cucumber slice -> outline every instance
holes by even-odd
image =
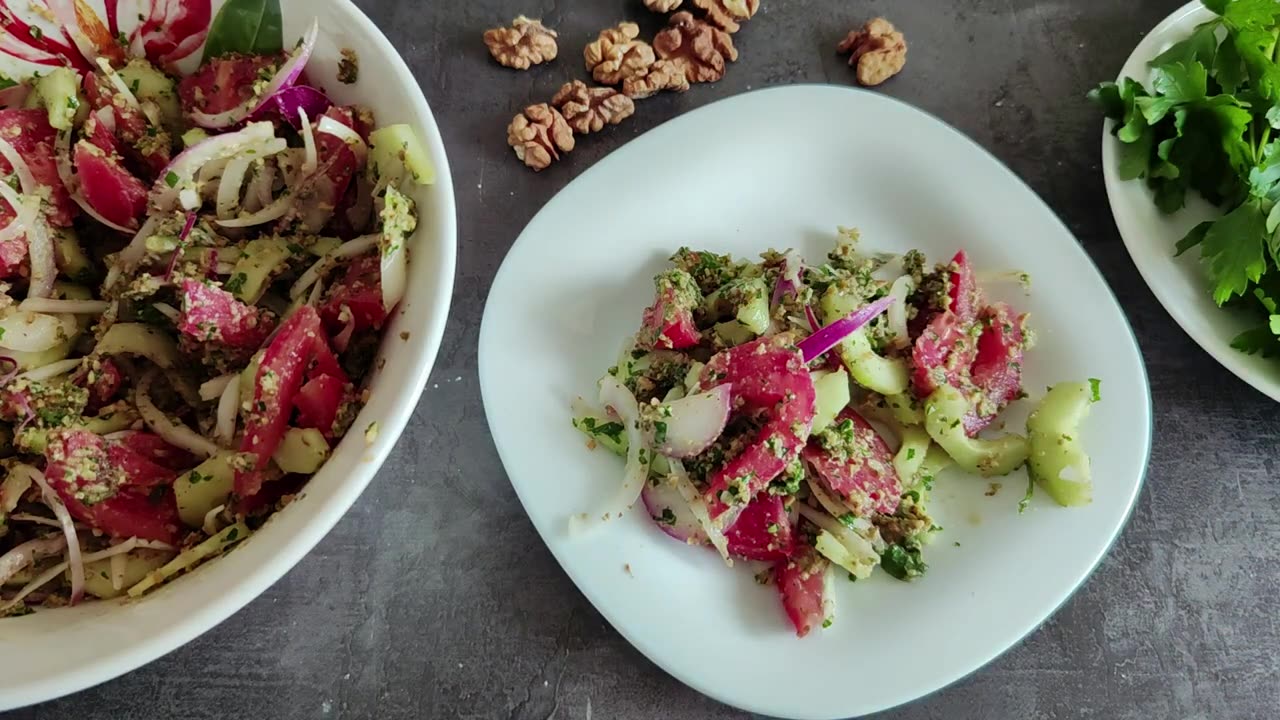
[[[1027,438],[1014,434],[1008,434],[994,439],[972,438],[967,435],[963,423],[963,417],[969,410],[969,403],[959,390],[949,385],[944,385],[933,392],[925,402],[925,427],[928,433],[951,457],[962,468],[986,477],[1007,475],[1017,469],[1027,460],[1029,449]]]
[[[1066,382],[1053,386],[1028,418],[1027,425],[1030,441],[1029,472],[1033,480],[1059,504],[1066,507],[1090,504],[1092,497],[1091,462],[1078,437],[1079,425],[1089,413],[1090,407],[1097,397],[1095,385],[1083,382]]]
[[[180,517],[185,524],[194,528],[200,528],[203,524],[205,516],[213,509],[226,503],[228,497],[234,488],[234,469],[231,464],[235,454],[229,451],[219,453],[207,459],[192,470],[178,477],[173,486]]]
[[[57,67],[35,80],[34,91],[29,99],[33,96],[37,98],[37,102],[47,110],[50,125],[60,131],[70,130],[75,125],[77,116],[82,107],[88,108],[80,94],[80,84],[77,74],[68,67]]]
[[[418,185],[434,184],[436,177],[435,169],[426,150],[410,127],[404,123],[382,127],[370,133],[371,152],[368,166],[375,182],[385,178],[393,187],[403,181],[407,174]]]
[[[811,432],[815,434],[828,427],[839,413],[850,403],[851,398],[848,375],[843,369],[834,371],[816,371],[811,374],[816,392],[816,409]]]
[[[315,473],[328,457],[330,452],[328,443],[320,431],[312,428],[289,428],[285,433],[273,457],[274,462],[286,473],[311,474]]]

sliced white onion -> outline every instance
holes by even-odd
[[[243,204],[243,208],[249,212],[254,212],[271,203],[275,174],[275,165],[263,161],[258,163],[256,169],[245,190]]]
[[[888,295],[895,299],[886,311],[890,342],[904,345],[910,342],[907,325],[907,302],[910,295],[915,289],[914,279],[909,275],[903,275],[896,279],[891,286]]]
[[[340,332],[333,337],[333,343],[335,350],[340,353],[345,352],[353,335],[356,325],[356,320],[354,314],[346,311],[347,318],[343,328]],[[315,287],[320,287],[319,282]],[[307,304],[314,304],[312,301]]]
[[[137,548],[159,549],[172,551],[173,547],[164,543],[145,541],[140,541],[135,538],[131,538],[118,544],[97,552],[84,554],[81,558],[82,565],[106,559],[129,552]],[[53,580],[66,571],[69,566],[69,562],[62,562],[48,569],[21,589],[16,595],[0,607],[0,612],[10,609],[22,601],[27,595]]]
[[[39,187],[28,165],[11,143],[0,134],[0,154],[8,161],[19,180],[23,193],[30,195],[34,194]]]
[[[231,373],[216,377],[201,384],[199,388],[199,394],[201,399],[205,401],[210,401],[220,397],[227,386],[232,380],[239,377],[240,373]]]
[[[150,214],[130,242],[118,255],[110,270],[108,277],[104,285],[109,290],[114,284],[110,275],[112,271],[119,275],[118,268],[123,268],[131,270],[144,258],[147,251],[146,242],[155,232],[162,218],[155,214]]]
[[[231,447],[234,439],[237,415],[240,404],[241,375],[238,373],[233,376],[224,389],[219,400],[215,433],[224,446]]]
[[[32,483],[30,477],[24,474],[17,474],[9,473],[0,484],[0,513],[8,513],[13,511],[22,497],[30,487]]]
[[[256,212],[250,213],[227,219],[217,218],[212,222],[224,227],[247,227],[261,224],[275,220],[287,214],[294,207],[294,199],[291,193],[286,192],[274,202]]]
[[[582,513],[570,517],[569,531],[572,536],[598,526],[612,517],[618,517],[635,503],[639,498],[647,479],[653,452],[640,429],[640,418],[637,400],[628,388],[611,375],[606,375],[600,382],[600,403],[617,415],[626,430],[629,446],[623,481],[614,498],[605,505],[603,511],[594,516]]]
[[[232,159],[228,162],[219,182],[216,198],[216,214],[219,219],[228,219],[232,217],[236,208],[240,202],[240,192],[244,182],[244,177],[254,159],[240,156]]]
[[[140,381],[135,392],[135,404],[145,424],[157,435],[170,444],[203,457],[210,457],[220,450],[216,444],[182,424],[171,419],[154,405],[150,396],[150,389],[155,376],[155,372],[148,372]]]
[[[207,535],[213,535],[220,531],[216,521],[219,514],[225,510],[225,504],[210,509],[205,515],[202,524],[201,528]]]
[[[732,404],[732,385],[727,383],[715,387],[707,391],[691,395],[662,405],[667,411],[662,419],[657,421],[665,424],[664,436],[660,443],[655,436],[655,448],[667,457],[684,459],[699,454],[712,444],[722,433],[728,421]]]
[[[301,275],[290,288],[289,293],[291,299],[296,300],[304,295],[308,289],[328,271],[334,265],[336,260],[358,256],[376,247],[380,236],[376,234],[370,234],[353,239],[344,243],[320,258]]]
[[[63,375],[74,370],[81,365],[81,359],[77,358],[71,358],[47,364],[33,369],[20,374],[16,377],[36,381],[41,381],[46,380]]]
[[[41,489],[43,502],[53,511],[61,526],[66,539],[67,561],[71,570],[71,604],[76,604],[82,599],[84,591],[84,565],[81,555],[81,551],[74,522],[62,500],[48,483],[43,473],[30,466],[20,465],[14,468],[13,472],[22,471],[29,473],[31,478]]]
[[[394,244],[380,255],[380,281],[383,305],[385,310],[390,311],[404,297],[407,281],[407,260],[406,243],[401,242]]]
[[[110,306],[110,302],[103,300],[91,300],[57,299],[41,297],[29,297],[19,304],[19,310],[42,313],[63,313],[85,315],[100,315],[108,310]]]
[[[3,197],[8,201],[14,212],[14,217],[0,232],[0,242],[9,242],[23,236],[34,225],[37,214],[34,203],[27,203],[22,201],[7,183],[0,182],[4,186]],[[10,196],[16,199],[10,201]]]
[[[113,590],[118,591],[122,589],[124,581],[127,564],[124,553],[114,555],[109,559],[110,567],[110,575]]]
[[[310,120],[304,108],[298,107],[301,124],[300,132],[304,143],[304,158],[301,168],[302,176],[308,176],[315,172],[318,166],[318,153]]]
[[[98,57],[95,62],[111,83],[119,95],[123,96],[128,103],[133,107],[141,109],[141,104],[120,75],[114,70],[107,58],[102,57]]]
[[[11,205],[15,212],[15,217],[6,230],[21,221],[26,230],[31,273],[27,297],[47,297],[51,294],[57,271],[53,246],[39,212],[39,198],[32,196],[20,196],[8,183],[0,182],[0,195]]]
[[[838,518],[852,512],[851,508],[829,493],[817,482],[811,477],[807,477],[806,480],[812,495],[816,498],[823,509],[833,517]]]
[[[687,504],[691,513],[706,535],[728,566],[733,567],[733,561],[728,552],[727,539],[718,524],[711,518],[703,498],[696,488],[679,460],[668,458],[671,476],[676,488]]]
[[[327,115],[321,115],[317,123],[316,130],[336,137],[348,145],[352,150],[359,165],[363,166],[366,162],[369,150],[368,146],[360,135],[355,130]]]
[[[11,520],[26,522],[51,527],[61,528],[61,523],[56,519],[49,518],[42,516],[25,513],[14,513],[8,516]]]
[[[273,123],[264,121],[248,123],[242,130],[213,136],[194,145],[181,153],[161,171],[152,190],[152,199],[156,208],[162,211],[172,211],[177,205],[179,193],[188,187],[199,170],[209,162],[228,159],[243,154],[252,148],[258,158],[272,153],[266,152],[281,145],[269,143],[276,138]]]
[[[61,536],[33,539],[16,546],[0,557],[0,585],[2,585],[19,572],[34,562],[41,556],[49,556],[62,552],[66,546],[66,537]]]
[[[98,122],[110,133],[114,135],[116,131],[115,113],[112,107],[108,106],[101,107],[94,113]]]
[[[879,554],[871,541],[830,516],[799,501],[796,504],[802,517],[808,520],[833,537],[844,550],[844,554],[836,552],[828,553],[820,543],[818,551],[860,579],[868,576],[879,560]],[[870,531],[874,531],[873,525]]]
[[[14,309],[0,318],[0,347],[23,352],[41,352],[64,342],[78,332],[79,328],[74,315],[51,315]]]
[[[180,312],[170,304],[159,302],[154,302],[152,307],[170,320],[176,323],[180,320]]]
[[[262,92],[242,105],[224,112],[212,114],[194,112],[190,114],[192,121],[203,127],[213,129],[221,129],[235,124],[250,116],[264,105],[281,89],[292,85],[301,73],[307,62],[314,48],[318,33],[318,20],[313,20],[312,25],[304,35],[301,43],[287,62],[283,64],[269,83],[263,88]]]

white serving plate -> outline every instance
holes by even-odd
[[[1120,532],[1138,493],[1150,450],[1151,406],[1143,363],[1126,318],[1092,262],[1053,213],[1003,165],[959,132],[903,103],[869,92],[827,86],[796,86],[759,91],[721,101],[671,121],[622,147],[571,183],[534,218],[509,252],[489,296],[480,337],[479,369],[486,411],[500,457],[533,523],[572,580],[619,632],[670,674],[711,697],[751,711],[788,718],[841,718],[882,710],[937,690],[982,666],[1037,627],[1080,586]],[[1093,505],[1067,511],[1040,494],[1025,515],[1016,512],[1027,478],[1020,470],[991,498],[986,481],[949,472],[939,479],[932,508],[946,529],[926,553],[931,569],[919,583],[900,583],[883,574],[856,584],[838,580],[835,626],[797,640],[772,589],[759,587],[749,568],[726,569],[717,556],[668,539],[637,509],[586,537],[569,537],[568,516],[602,506],[621,482],[622,462],[602,451],[590,452],[569,419],[574,396],[595,397],[595,385],[652,299],[652,277],[680,245],[751,257],[769,247],[794,247],[809,258],[821,258],[831,246],[836,225],[858,226],[866,248],[897,252],[918,247],[940,262],[963,246],[978,269],[1030,271],[1035,290],[1028,298],[1016,284],[988,290],[1032,315],[1040,346],[1027,358],[1027,388],[1035,395],[1055,381],[1101,377],[1104,397],[1083,430],[1098,482]]]
[[[230,553],[134,602],[103,601],[0,620],[0,656],[8,658],[0,675],[0,711],[47,700],[106,681],[166,654],[225,620],[283,576],[332,528],[365,488],[397,441],[417,402],[439,348],[450,303],[456,254],[456,217],[449,169],[441,135],[414,76],[394,48],[369,19],[348,0],[282,0],[286,46],[300,36],[315,17],[322,31],[306,72],[339,103],[359,102],[374,109],[378,124],[410,123],[424,142],[437,168],[437,184],[415,190],[420,222],[412,240],[407,294],[386,330],[382,353],[385,364],[372,380],[370,400],[327,464],[312,478],[299,499],[269,520],[264,527]],[[336,82],[339,48],[354,48],[360,60],[360,80],[353,86]],[[366,443],[363,429],[376,420],[380,429],[372,443]],[[399,338],[402,330],[410,333],[408,341]]]
[[[1178,258],[1173,257],[1175,244],[1195,225],[1220,213],[1196,194],[1189,192],[1187,208],[1172,215],[1165,215],[1154,205],[1151,192],[1143,180],[1125,181],[1118,176],[1118,140],[1111,134],[1112,120],[1104,121],[1102,148],[1102,170],[1113,216],[1124,242],[1141,275],[1156,297],[1183,330],[1221,365],[1270,398],[1280,401],[1280,361],[1237,351],[1229,345],[1238,334],[1260,323],[1257,315],[1238,308],[1220,309],[1211,298],[1211,283],[1195,248]],[[1150,74],[1148,63],[1175,42],[1187,37],[1196,26],[1216,16],[1195,0],[1173,12],[1141,40],[1121,70],[1118,77],[1131,77],[1146,84]]]

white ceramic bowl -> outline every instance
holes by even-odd
[[[1143,180],[1125,181],[1118,176],[1118,140],[1111,134],[1112,120],[1104,123],[1102,154],[1102,171],[1115,223],[1134,262],[1152,292],[1183,330],[1219,363],[1241,379],[1273,399],[1280,402],[1280,361],[1243,353],[1230,347],[1231,340],[1242,332],[1259,324],[1259,316],[1245,310],[1218,308],[1210,294],[1211,282],[1196,249],[1174,258],[1174,245],[1195,225],[1220,213],[1194,193],[1189,193],[1186,209],[1166,216],[1154,205],[1152,193]],[[1188,36],[1196,26],[1216,16],[1195,0],[1176,10],[1146,35],[1134,50],[1119,74],[1149,84],[1149,62],[1174,43]]]
[[[0,657],[8,658],[0,678],[0,711],[46,700],[98,684],[152,661],[210,629],[250,602],[293,567],[337,522],[370,481],[396,442],[416,404],[440,346],[451,297],[456,253],[456,217],[450,174],[440,133],[414,76],[386,37],[349,0],[282,0],[286,45],[298,38],[315,16],[322,28],[316,50],[308,65],[308,76],[340,103],[360,102],[374,109],[378,124],[409,123],[427,146],[437,169],[437,184],[416,190],[420,224],[413,238],[407,295],[386,330],[382,356],[386,363],[372,380],[370,400],[327,464],[310,481],[299,499],[269,520],[260,531],[226,555],[136,601],[100,601],[0,621]],[[335,81],[340,48],[353,48],[359,57],[360,80],[351,86]],[[363,430],[375,420],[380,428],[375,440],[367,445]],[[400,338],[402,330],[411,333],[407,341]]]

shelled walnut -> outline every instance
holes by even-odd
[[[856,81],[865,86],[872,86],[881,84],[902,70],[906,62],[907,48],[904,36],[888,21],[883,18],[876,18],[866,23],[861,29],[851,31],[837,47],[839,53],[850,52],[849,65],[856,66]]]
[[[680,67],[689,83],[714,82],[723,77],[727,61],[737,61],[738,53],[728,32],[695,17],[686,10],[671,16],[668,27],[659,32],[654,39],[653,45],[659,57]]]
[[[664,13],[673,12],[681,6],[683,0],[643,0],[645,7],[653,12]]]
[[[644,99],[665,90],[684,92],[688,90],[690,86],[683,66],[669,60],[657,60],[649,68],[647,73],[643,77],[629,78],[623,82],[623,93],[632,99]]]
[[[559,111],[545,103],[527,106],[523,112],[515,116],[508,127],[508,142],[518,158],[535,171],[543,170],[560,157],[560,153],[573,151],[575,144],[572,131]]]
[[[750,19],[757,12],[759,5],[759,0],[693,0],[693,4],[704,12],[711,23],[730,33],[735,33],[739,31],[740,27],[739,23]]]
[[[490,53],[496,61],[507,67],[524,70],[533,65],[554,60],[558,52],[556,41],[557,33],[546,27],[539,21],[520,16],[513,20],[511,27],[502,27],[486,30],[483,36]]]
[[[584,48],[584,60],[587,69],[598,83],[605,85],[616,85],[630,78],[643,76],[655,60],[654,50],[646,41],[638,40],[639,28],[635,23],[624,22],[614,27],[601,31],[597,39]]]
[[[611,87],[590,87],[581,81],[575,80],[562,86],[552,100],[552,105],[559,110],[567,124],[576,132],[584,135],[601,130],[606,124],[615,125],[634,114],[635,106],[631,98]]]

